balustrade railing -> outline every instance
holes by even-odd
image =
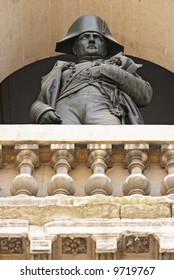
[[[143,196],[154,195],[158,193],[161,195],[174,194],[174,134],[169,133],[173,127],[159,126],[121,126],[116,127],[88,126],[27,126],[15,126],[15,131],[9,132],[14,126],[1,126],[1,131],[5,133],[0,135],[0,182],[4,181],[12,196],[16,196],[20,194],[32,196],[38,196],[39,189],[43,185],[44,177],[41,182],[35,177],[36,171],[40,170],[40,166],[42,166],[42,173],[45,162],[54,173],[49,179],[46,192],[48,196],[62,195],[66,195],[70,196],[77,195],[76,190],[79,181],[84,181],[83,186],[84,196],[100,195],[109,196],[115,196],[117,185],[117,178],[122,181],[122,189],[119,196],[124,196],[139,195]],[[77,176],[79,168],[82,164],[82,158],[85,177],[86,179]],[[141,134],[143,128],[153,130],[154,140],[150,133]],[[158,156],[154,161],[154,146],[157,147]],[[156,178],[154,183],[151,167],[156,166],[154,177]],[[11,180],[12,170],[20,172]],[[165,138],[162,129],[169,131]],[[138,138],[137,134],[142,135],[141,140]],[[76,181],[74,178],[74,172],[76,172]],[[10,176],[8,181],[8,172],[10,172]],[[126,135],[126,129],[130,130]],[[158,177],[158,171],[160,174],[159,179]],[[158,189],[157,193],[153,190]],[[79,135],[75,134],[79,131]],[[79,153],[81,158],[79,161]]]
[[[37,260],[78,258],[103,260],[120,259],[148,259],[174,259],[173,229],[174,225],[174,198],[174,126],[48,126],[40,125],[8,126],[0,126],[0,239],[0,258],[4,259],[8,258],[30,259]]]

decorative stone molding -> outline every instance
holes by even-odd
[[[117,243],[117,241],[116,236],[100,235],[93,235],[92,238],[95,242],[95,259],[100,260],[112,260],[116,259]]]
[[[169,231],[169,229],[167,233],[167,231],[161,233],[157,233],[158,240],[159,244],[159,253],[164,254],[162,253],[168,254],[172,253],[174,256],[174,235],[173,231]]]
[[[12,195],[17,195],[22,194],[34,196],[37,194],[38,188],[38,184],[36,180],[31,174],[34,168],[34,167],[38,167],[39,163],[38,155],[39,153],[39,146],[36,144],[16,144],[14,150],[15,150],[16,158],[16,166],[17,164],[19,171],[20,169],[20,174],[15,177],[13,181],[13,184],[10,190]]]
[[[51,259],[49,254],[45,253],[39,253],[41,254],[37,253],[39,254],[33,254],[31,257],[31,259],[36,260],[47,260]]]
[[[94,240],[95,244],[95,251],[97,259],[103,259],[101,258],[107,259],[109,256],[109,259],[112,259],[114,256],[117,250],[117,237],[112,235],[106,235],[108,234],[102,235],[103,234],[99,235],[92,235],[92,239]]]
[[[30,258],[34,260],[46,260],[51,259],[52,247],[52,240],[50,239],[44,239],[37,237],[33,237],[31,238],[30,239]]]
[[[129,171],[131,175],[127,177],[127,178],[123,184],[123,194],[126,195],[132,195],[136,194],[145,195],[149,195],[150,193],[150,183],[148,179],[142,174],[147,166],[148,164],[149,158],[148,154],[149,150],[149,145],[147,144],[125,144],[124,148],[125,152],[125,166]]]
[[[88,144],[87,147],[88,151],[88,155],[87,166],[91,168],[93,173],[88,180],[85,185],[85,191],[86,195],[102,194],[103,195],[111,195],[113,190],[111,183],[111,179],[105,174],[107,168],[112,166],[112,157],[111,159],[112,151],[112,145],[110,144]]]
[[[2,156],[2,145],[0,145],[0,169],[2,166],[2,161],[3,163]]]
[[[99,253],[98,255],[97,253],[96,259],[99,260],[112,260],[116,259],[115,254],[113,253]]]
[[[28,234],[29,228],[29,224],[27,220],[17,219],[6,219],[1,217],[0,222],[0,236],[8,236],[8,233],[15,236],[19,235],[22,236],[26,236]]]
[[[57,195],[61,194],[66,195],[73,195],[75,191],[74,181],[70,175],[68,174],[69,170],[75,166],[75,159],[74,155],[75,149],[74,144],[52,144],[50,148],[52,152],[52,156],[51,163],[56,173],[51,179],[49,183],[48,190],[48,194],[51,195]]]
[[[22,238],[8,237],[0,237],[0,254],[23,254],[23,243]]]
[[[168,144],[170,145],[164,144],[161,147],[161,167],[165,169],[168,174],[167,177],[166,175],[162,181],[160,190],[162,195],[169,195],[174,193],[174,144]]]
[[[149,251],[149,247],[150,243],[149,240],[149,236],[141,236],[130,234],[131,235],[124,236],[124,240],[122,248],[123,251],[130,254],[133,253],[148,253]]]
[[[102,219],[98,220],[95,218],[92,220],[80,219],[51,221],[49,225],[41,226],[34,226],[30,225],[24,220],[6,220],[0,221],[0,259],[16,258],[21,259],[38,259],[42,260],[51,259],[95,259],[100,260],[123,259],[170,259],[174,259],[174,232],[173,234],[174,223],[173,219],[110,219]]]
[[[47,253],[51,253],[51,249],[52,241],[49,239],[41,239],[35,238],[37,239],[32,238],[30,241],[30,253],[39,253],[37,252],[43,253],[43,252]]]
[[[172,187],[174,139],[173,135],[174,127],[157,126],[147,126],[145,130],[143,126],[129,126],[107,127],[107,134],[103,134],[103,127],[93,126],[88,127],[84,126],[75,127],[49,126],[19,126],[2,128],[3,133],[0,134],[1,158],[3,157],[3,167],[0,171],[0,259],[38,259],[42,260],[51,259],[96,259],[100,260],[117,259],[127,260],[134,259],[174,259],[174,193],[164,196],[160,195],[160,183],[166,175],[170,175]],[[19,174],[14,168],[14,159],[21,150],[12,149],[15,143],[40,143],[39,153],[42,164],[37,172],[33,172],[39,180],[39,197],[27,196],[9,197],[9,187],[14,176]],[[45,186],[49,177],[55,174],[48,164],[51,158],[50,147],[51,143],[61,143],[59,151],[65,150],[71,153],[71,144],[76,143],[76,159],[78,164],[75,170],[71,170],[74,166],[74,161],[68,159],[69,169],[66,160],[61,162],[62,166],[61,173],[65,169],[69,175],[76,179],[77,185],[75,196],[46,196]],[[87,169],[86,162],[88,156],[88,167],[92,167],[93,162],[94,175],[98,167],[99,174],[107,174],[117,186],[112,196],[99,195],[89,196],[84,196],[83,187],[93,170]],[[151,179],[151,196],[134,195],[130,196],[122,196],[122,185],[125,179],[134,172],[136,177],[137,171]],[[139,144],[150,143],[150,157],[151,161],[149,170],[144,169],[148,166],[148,147]],[[127,169],[135,157],[134,165],[129,174],[128,170],[123,170],[123,162],[125,156],[125,165]],[[129,145],[130,150],[124,150],[128,156],[124,155],[123,144],[133,143],[138,145]],[[107,148],[100,143],[110,143],[114,145],[111,155],[111,146]],[[161,144],[169,143],[172,145],[165,145],[160,153]],[[114,163],[112,169],[108,170],[112,165],[112,159]],[[52,167],[57,163],[52,161]],[[87,146],[90,143],[99,143]],[[34,166],[39,166],[37,161]],[[74,150],[71,154],[74,158]],[[26,220],[19,220],[21,217]],[[25,150],[30,150],[28,146]],[[53,148],[52,153],[56,153]],[[165,170],[168,163],[167,172]],[[33,240],[32,245],[29,240]]]
[[[160,259],[163,260],[174,260],[174,253],[164,253],[160,254]]]
[[[78,237],[64,237],[66,238],[62,238],[62,254],[86,254],[87,252],[87,242],[86,238]]]

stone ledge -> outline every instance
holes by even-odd
[[[66,125],[62,126],[54,125],[0,125],[0,130],[4,132],[0,135],[0,144],[5,145],[13,145],[19,143],[29,143],[42,144],[46,145],[54,143],[78,143],[82,144],[93,143],[108,143],[112,144],[145,143],[159,144],[174,143],[174,125],[135,125],[131,126],[129,125],[119,126],[83,125]]]
[[[135,205],[139,204],[141,205],[143,204],[152,206],[161,204],[162,205],[167,205],[174,204],[174,197],[173,195],[163,196],[151,197],[153,196],[146,196],[136,195],[119,197],[107,196],[98,194],[98,195],[89,196],[81,197],[61,195],[38,197],[33,196],[21,195],[5,197],[0,197],[0,206],[35,206],[42,207],[51,205],[66,206],[74,206],[76,207],[86,205],[90,205],[98,203],[103,204],[110,204],[131,205]]]
[[[4,236],[23,235],[31,237],[35,237],[35,239],[40,239],[44,237],[45,239],[54,238],[56,234],[63,235],[72,234],[72,236],[80,235],[84,235],[89,237],[92,234],[96,236],[99,234],[101,237],[105,237],[110,236],[118,238],[122,234],[128,235],[131,233],[136,235],[138,233],[143,235],[146,234],[155,234],[156,239],[160,237],[164,243],[173,240],[174,233],[173,229],[174,227],[174,219],[171,218],[167,219],[163,218],[157,219],[119,219],[119,218],[108,220],[110,219],[97,219],[84,219],[60,220],[51,221],[46,223],[41,226],[30,225],[27,220],[19,219],[8,219],[0,220],[0,236]]]
[[[21,219],[4,219],[0,220],[0,237],[2,242],[5,241],[9,246],[2,248],[2,251],[1,258],[5,260],[8,255],[8,259],[14,259],[18,256],[10,249],[17,241],[17,245],[21,245],[21,247],[17,247],[15,252],[19,253],[18,249],[22,249],[20,251],[19,259],[22,258],[28,259],[32,257],[30,254],[35,254],[50,253],[52,259],[59,259],[61,258],[55,258],[53,247],[59,250],[59,257],[62,253],[61,249],[63,249],[62,240],[66,238],[70,240],[79,239],[87,239],[95,242],[96,246],[91,248],[88,242],[89,250],[95,250],[95,253],[115,253],[117,250],[118,254],[124,251],[129,259],[134,259],[129,257],[133,256],[137,259],[142,256],[146,259],[161,259],[160,253],[174,253],[174,219],[171,218],[167,219],[115,219],[86,219],[80,218],[82,219],[62,220],[57,220],[46,223],[42,226],[29,225],[29,221]],[[145,246],[147,241],[147,252],[141,250],[125,251],[126,246],[139,249],[137,246]],[[143,255],[140,253],[148,253]],[[173,259],[172,257],[168,259]]]
[[[138,204],[136,205],[122,205],[121,208],[121,215],[120,213],[121,218],[135,219],[138,218],[146,219],[149,218],[153,219],[164,218],[169,218],[172,216],[171,211],[171,207],[166,205],[159,204],[155,205],[155,203],[152,207],[152,205],[142,204]]]
[[[118,218],[125,219],[123,218],[132,219],[139,218],[148,219],[171,218],[172,214],[173,200],[169,197],[141,197],[137,196],[127,197],[117,197],[97,195],[90,197],[71,197],[67,196],[49,197],[39,197],[41,198],[21,196],[15,197],[0,198],[0,219],[6,218],[7,219],[24,219],[28,220],[30,224],[39,226],[51,221],[68,219],[107,219],[109,220]],[[168,198],[169,202],[166,202]]]

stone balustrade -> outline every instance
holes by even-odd
[[[156,196],[172,194],[174,190],[174,139],[171,131],[174,130],[173,126],[97,126],[48,126],[36,125],[10,126],[6,125],[1,127],[2,133],[0,137],[0,179],[3,184],[0,192],[0,196],[18,195],[21,194],[42,197],[49,195],[62,195],[89,196],[98,194],[108,196],[125,196],[135,195]]]
[[[100,260],[123,259],[174,259],[174,221],[174,126],[85,126],[25,125],[2,125],[0,129],[0,188],[0,259],[42,259],[96,259]]]

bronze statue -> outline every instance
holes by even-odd
[[[31,106],[31,118],[34,123],[41,124],[89,124],[108,125],[131,124],[142,124],[143,120],[137,107],[143,107],[150,103],[152,96],[152,89],[149,83],[143,80],[137,73],[137,68],[142,66],[134,63],[134,61],[123,54],[123,46],[114,39],[105,21],[96,15],[88,14],[80,17],[74,22],[62,40],[58,41],[56,45],[56,51],[74,55],[78,58],[78,63],[58,61],[50,73],[43,77],[41,91],[37,101]]]

